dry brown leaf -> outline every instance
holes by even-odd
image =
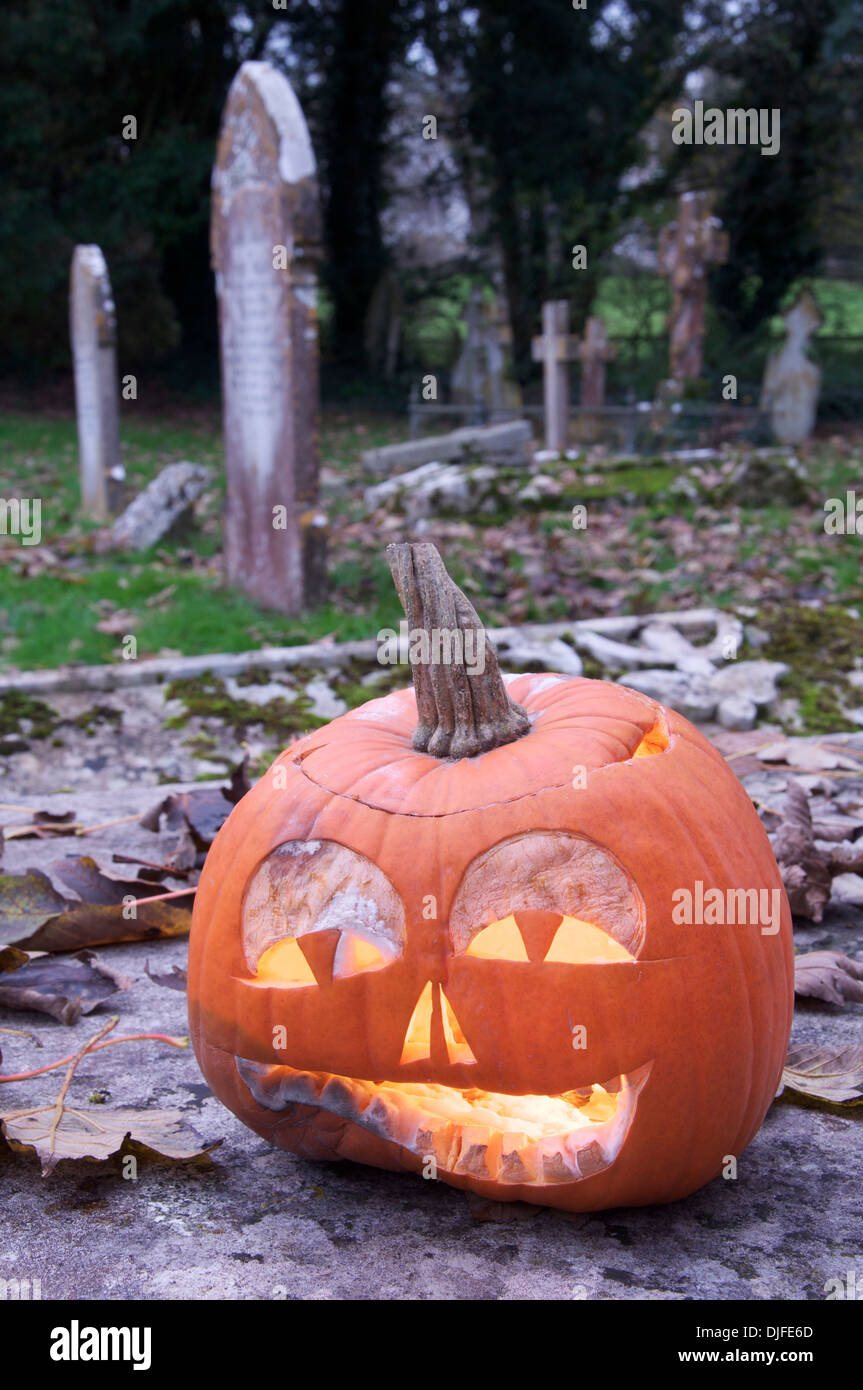
[[[188,935],[191,924],[191,908],[178,906],[175,902],[159,901],[136,906],[136,917],[124,916],[123,905],[75,904],[67,911],[46,920],[26,938],[17,940],[14,945],[25,945],[27,949],[52,952],[73,951],[85,947],[94,947],[126,942],[151,940]]]
[[[860,772],[860,765],[847,750],[826,747],[820,744],[809,743],[802,739],[791,739],[779,740],[761,750],[759,756],[763,762],[784,762],[796,770],[807,772],[830,771],[838,769],[847,769]]]
[[[14,947],[2,946],[0,950],[0,975],[19,968],[27,963],[30,958],[26,952]]]
[[[826,903],[830,900],[832,877],[827,857],[815,847],[808,793],[798,784],[793,782],[788,785],[782,811],[783,821],[770,838],[793,914],[821,922]]]
[[[148,959],[145,963],[145,973],[157,985],[185,993],[187,989],[187,971],[175,965],[171,967],[172,974],[151,973]]]
[[[63,1082],[53,1104],[0,1112],[0,1134],[15,1151],[35,1151],[41,1160],[43,1176],[47,1176],[61,1159],[105,1159],[126,1148],[182,1161],[200,1158],[219,1145],[221,1139],[210,1145],[202,1145],[199,1136],[185,1124],[181,1110],[105,1110],[100,1106],[86,1110],[70,1105],[67,1098],[76,1069],[85,1056],[114,1043],[104,1039],[115,1027],[119,1018],[113,1017],[70,1058]],[[172,1039],[162,1035],[161,1041],[177,1046],[185,1046],[189,1039]],[[140,1036],[114,1040],[128,1042],[144,1039]]]
[[[849,1002],[863,1002],[863,962],[857,962],[838,952],[825,950],[805,953],[795,957],[795,993],[801,996],[818,998],[842,1006]]]
[[[100,868],[90,856],[70,856],[50,866],[57,877],[83,901],[62,897],[45,874],[32,868],[23,875],[0,875],[0,937],[10,945],[32,951],[71,951],[116,943],[187,935],[191,924],[191,908],[169,901],[125,903],[123,899],[155,897],[152,883],[120,877]]]
[[[91,951],[84,950],[73,956],[58,957],[47,955],[31,961],[25,957],[26,964],[0,978],[0,1006],[46,1013],[67,1026],[73,1026],[83,1014],[87,1014],[117,991],[128,989],[133,982],[131,977],[120,974],[103,962]]]
[[[95,627],[98,632],[108,635],[124,636],[135,631],[141,621],[141,616],[129,610],[120,609],[104,617],[96,623]]]
[[[230,785],[216,788],[206,787],[166,797],[141,817],[140,824],[151,831],[169,830],[190,832],[196,849],[201,850],[208,849],[234,805],[247,793],[251,786],[247,773],[247,758],[232,770]]]
[[[811,1044],[802,1044],[789,1049],[782,1075],[782,1086],[811,1100],[835,1104],[858,1104],[863,1102],[863,1046],[853,1045],[838,1049]]]
[[[30,823],[18,824],[4,827],[4,837],[8,840],[34,837],[42,839],[71,834],[79,825],[75,811],[55,814],[49,811],[35,811]]]
[[[0,1131],[10,1147],[19,1152],[34,1151],[40,1159],[43,1177],[48,1175],[62,1159],[104,1160],[123,1150],[142,1151],[178,1161],[194,1160],[210,1152],[223,1141],[205,1145],[198,1134],[186,1124],[182,1111],[177,1109],[163,1110],[108,1109],[100,1105],[84,1109],[62,1105],[58,1119],[56,1105],[51,1105],[29,1110],[0,1112]]]
[[[58,893],[45,874],[34,868],[22,875],[6,874],[0,875],[0,940],[10,942],[25,938],[51,917],[63,911],[67,905],[67,900]]]

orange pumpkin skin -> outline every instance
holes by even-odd
[[[470,1152],[464,1135],[431,1175],[495,1200],[520,1200],[578,1211],[679,1200],[718,1176],[728,1155],[740,1155],[756,1133],[777,1090],[789,1037],[793,1004],[793,954],[790,912],[769,842],[745,790],[717,751],[687,720],[638,693],[614,684],[539,673],[514,678],[507,691],[531,716],[526,736],[470,759],[450,763],[413,750],[416,700],[410,688],[356,709],[291,746],[232,812],[210,850],[198,887],[191,934],[188,990],[191,1034],[201,1070],[217,1096],[254,1131],[297,1154],[316,1159],[347,1158],[389,1169],[427,1173],[428,1132],[415,1142],[374,1104],[361,1115],[352,1086],[408,1082],[508,1097],[557,1097],[615,1078],[637,1077],[618,1151],[579,1158],[576,1172],[536,1170],[528,1177],[479,1145]],[[257,980],[243,944],[251,881],[280,845],[343,845],[384,875],[404,913],[404,941],[384,966],[332,979],[319,951],[315,982],[288,985]],[[465,951],[464,902],[504,912],[508,883],[495,880],[494,863],[516,864],[544,845],[572,845],[630,885],[638,923],[628,939],[630,957],[604,963],[480,958]],[[761,923],[689,926],[672,921],[675,894],[700,882],[706,890],[764,890],[780,908],[778,931]],[[542,897],[548,876],[516,873],[512,909],[529,922],[532,890],[540,923],[567,910]],[[291,1088],[281,1109],[263,1104],[257,1075],[316,1073],[326,1095]],[[426,1057],[403,1056],[418,1001],[430,984],[436,993]],[[443,994],[468,1046],[467,1063],[443,1028]],[[461,912],[458,942],[450,924]]]

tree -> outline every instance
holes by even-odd
[[[0,159],[5,173],[0,189],[0,313],[6,329],[0,349],[7,367],[45,369],[68,363],[67,290],[71,252],[77,242],[98,242],[106,254],[118,307],[121,346],[129,357],[148,357],[181,343],[186,350],[215,350],[215,311],[208,253],[209,179],[222,102],[236,64],[231,0],[10,0],[6,1],[0,47]]]
[[[730,235],[729,261],[712,276],[715,302],[730,334],[744,337],[759,332],[779,307],[790,286],[802,276],[812,276],[822,267],[831,232],[824,219],[826,206],[847,203],[847,188],[842,186],[850,145],[863,113],[861,74],[863,31],[858,0],[745,0],[732,12],[719,3],[706,6],[707,41],[713,78],[705,93],[710,104],[780,111],[782,144],[776,156],[763,156],[756,145],[710,150],[714,181],[721,190],[715,207]]]
[[[386,197],[383,174],[393,97],[390,84],[415,35],[418,11],[411,0],[295,0],[286,10],[287,69],[297,77],[317,154],[322,185],[326,257],[322,273],[333,304],[332,335],[334,354],[343,364],[360,365],[363,360],[363,338],[367,310],[388,260],[380,223]]]
[[[674,57],[684,21],[685,0],[631,0],[627,5],[597,3],[580,12],[559,0],[537,0],[515,6],[510,0],[482,0],[466,11],[441,1],[427,6],[425,38],[440,67],[451,74],[452,88],[468,93],[460,110],[450,114],[462,120],[461,147],[470,182],[485,188],[489,238],[500,244],[511,317],[517,370],[524,379],[530,369],[530,339],[537,330],[541,300],[554,296],[571,300],[576,324],[583,322],[595,293],[599,263],[634,204],[634,195],[622,188],[623,177],[641,158],[641,134],[660,102],[675,91],[682,77]],[[574,270],[572,247],[585,246],[588,267]]]

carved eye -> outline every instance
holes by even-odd
[[[529,959],[523,938],[513,915],[509,915],[507,918],[497,921],[482,929],[467,947],[466,955],[489,959],[500,959],[525,962]]]
[[[589,840],[562,832],[535,832],[507,839],[478,857],[470,866],[455,896],[449,926],[455,951],[482,959],[578,964],[634,961],[643,946],[645,913],[642,897],[624,869],[610,853]]]
[[[554,933],[547,951],[540,959],[553,963],[606,963],[616,961],[631,961],[635,959],[627,949],[595,924],[576,918],[558,915],[559,925],[552,929]],[[467,947],[466,955],[480,958],[528,962],[531,958],[516,916],[511,915],[480,930]]]
[[[564,917],[557,929],[546,957],[546,962],[571,963],[599,963],[617,961],[631,961],[636,958],[621,944],[595,924],[576,918]]]
[[[403,953],[405,938],[405,911],[389,880],[375,864],[350,849],[330,841],[294,841],[280,846],[259,865],[247,888],[243,910],[243,942],[247,964],[260,982],[290,987],[313,985],[384,968]]]

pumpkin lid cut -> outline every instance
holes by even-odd
[[[282,756],[322,789],[392,813],[434,815],[498,804],[571,783],[574,765],[589,773],[635,758],[666,751],[675,741],[664,709],[647,697],[618,685],[542,672],[502,677],[494,650],[470,601],[450,578],[434,544],[402,543],[388,546],[388,558],[407,620],[413,687],[368,702],[290,747]]]

